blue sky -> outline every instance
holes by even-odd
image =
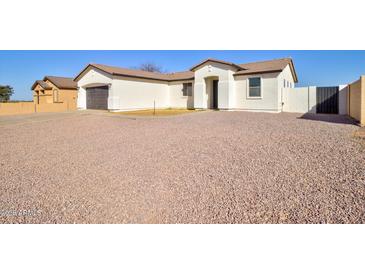
[[[129,68],[135,67],[145,62],[153,62],[162,67],[166,72],[171,72],[187,70],[195,64],[209,57],[237,63],[243,63],[276,58],[292,57],[295,65],[299,80],[298,86],[304,86],[313,85],[320,86],[346,84],[355,80],[365,73],[365,51],[274,51],[270,50],[264,51],[165,51],[102,51],[0,51],[0,84],[11,85],[14,89],[13,100],[32,100],[30,88],[34,81],[48,75],[74,77],[89,63],[98,63]]]

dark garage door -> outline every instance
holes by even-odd
[[[339,108],[339,88],[338,86],[336,87],[317,87],[316,93],[317,95],[317,104],[316,108],[318,113],[338,114]]]
[[[87,88],[86,91],[86,105],[87,109],[108,109],[108,94],[109,94],[108,90],[108,86],[100,86],[102,87],[97,87]]]

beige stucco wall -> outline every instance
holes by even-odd
[[[213,103],[214,105],[213,98],[213,82],[214,80],[218,80],[219,81],[219,77],[208,77],[206,78],[205,79],[205,83],[206,91],[205,95],[207,108],[213,108]],[[219,82],[218,83],[218,103],[219,101]]]
[[[316,86],[312,86],[308,87],[288,88],[281,88],[282,103],[283,101],[282,108],[282,112],[305,113],[316,113]]]
[[[218,109],[230,109],[234,108],[235,102],[235,83],[233,74],[237,71],[231,66],[212,62],[208,62],[202,66],[195,71],[194,92],[194,108],[209,108],[210,102],[210,98],[209,96],[211,88],[209,86],[211,82],[206,79],[212,79],[212,77],[216,77],[219,80],[218,85]]]
[[[348,98],[348,110],[349,116],[350,116],[360,122],[361,125],[365,125],[365,76],[361,76],[360,79],[353,83],[349,85]]]
[[[155,103],[156,108],[169,108],[169,88],[167,82],[162,81],[142,79],[126,77],[120,77],[118,76],[113,79],[111,87],[109,94],[110,103],[108,103],[109,109],[114,110],[122,110],[145,109],[153,108]]]
[[[194,92],[194,81],[178,81],[174,82],[170,82],[169,85],[169,103],[170,107],[175,108],[193,108],[194,106],[193,96],[184,96],[183,93],[183,83],[192,83],[192,95]]]
[[[238,109],[256,111],[269,111],[276,112],[281,111],[281,107],[279,103],[281,102],[281,98],[279,98],[278,85],[278,73],[271,73],[269,74],[244,75],[235,77],[235,86],[236,90],[235,95],[235,108]],[[261,77],[261,98],[250,98],[248,93],[249,89],[249,83],[248,79],[254,77]]]
[[[183,83],[193,82],[191,81],[181,81],[171,82],[155,80],[135,78],[136,77],[113,76],[113,77],[95,68],[92,68],[82,76],[78,82],[79,91],[78,94],[78,107],[82,109],[86,109],[86,88],[89,87],[107,85],[109,86],[109,90],[108,109],[113,110],[127,110],[146,109],[153,108],[155,103],[155,108],[166,108],[170,107],[183,108],[193,108],[193,97],[183,96],[182,90],[183,88]]]
[[[278,100],[278,109],[279,109],[283,110],[284,106],[285,105],[281,103],[284,103],[283,96],[284,98],[284,89],[287,88],[295,88],[295,83],[294,78],[291,71],[290,66],[291,65],[287,65],[284,69],[278,76],[278,82],[277,80],[279,93]],[[286,86],[284,88],[284,79],[286,83],[286,85],[290,84],[290,87]]]

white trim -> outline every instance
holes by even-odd
[[[247,83],[246,86],[247,84],[246,95],[246,99],[253,100],[259,100],[263,99],[263,84],[262,77],[260,76],[256,76],[252,77],[248,77],[247,79]],[[250,89],[249,83],[250,79],[254,79],[252,78],[259,78],[260,80],[260,96],[251,96],[249,95]]]

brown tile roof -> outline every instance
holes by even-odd
[[[198,67],[202,65],[207,62],[214,62],[229,65],[235,67],[238,71],[233,75],[244,75],[262,73],[277,72],[282,71],[288,64],[292,71],[294,78],[295,82],[297,82],[297,78],[292,60],[291,58],[287,58],[264,61],[242,64],[239,65],[232,63],[210,58],[203,61],[193,67],[188,71],[172,73],[162,73],[142,71],[143,70],[129,69],[99,64],[90,64],[83,69],[74,79],[75,83],[79,78],[88,68],[93,67],[112,75],[121,76],[133,77],[137,78],[154,80],[169,81],[194,80],[194,70]]]
[[[196,65],[189,70],[193,71],[202,65],[208,62],[211,62],[223,64],[235,67],[236,69],[240,69],[242,68],[238,65],[233,63],[220,60],[211,58],[207,58],[209,59],[206,59]]]
[[[53,88],[47,84],[47,83],[41,80],[36,80],[32,86],[31,88],[33,91],[38,84],[43,88],[43,89],[48,90]]]
[[[299,82],[298,81],[294,66],[291,58],[283,58],[281,59],[277,59],[265,61],[255,62],[242,64],[238,65],[244,69],[239,71],[234,74],[235,75],[245,75],[263,73],[275,72],[279,72],[283,70],[287,65],[289,65],[293,75],[295,82]]]
[[[190,71],[182,71],[184,72],[179,72],[168,74],[169,78],[169,81],[186,80],[193,80],[194,78],[194,72]]]
[[[62,89],[77,89],[77,83],[71,78],[64,77],[50,76],[45,76],[43,80],[44,81],[48,80],[54,84],[57,88]]]
[[[164,74],[164,73],[151,72],[133,69],[129,69],[118,67],[104,65],[98,64],[89,64],[80,74],[76,76],[74,80],[77,81],[78,77],[85,71],[90,67],[94,67],[109,74],[119,76],[123,76],[155,80],[167,81],[190,80],[194,79],[194,73],[190,71],[171,73]]]
[[[144,78],[149,79],[162,80],[167,81],[168,77],[164,74],[155,72],[151,72],[139,70],[122,68],[120,67],[116,67],[98,64],[90,64],[90,65],[108,73],[113,75],[124,76],[128,76]]]

